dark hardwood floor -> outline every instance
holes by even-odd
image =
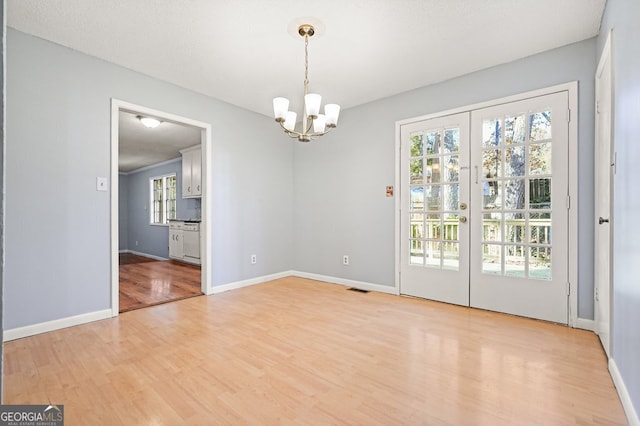
[[[119,256],[119,312],[124,312],[201,295],[201,270],[199,266],[170,260],[162,261],[122,252]]]

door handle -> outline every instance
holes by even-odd
[[[609,223],[609,219],[606,219],[602,217],[599,217],[598,223],[601,224],[605,223]]]
[[[460,222],[462,223],[466,223],[467,221],[467,217],[465,216],[461,216],[459,219]]]

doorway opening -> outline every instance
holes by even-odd
[[[211,187],[207,183],[211,173],[211,125],[202,122],[118,100],[112,99],[111,158],[111,302],[112,316],[135,309],[207,294],[211,279],[210,266],[211,239],[207,231],[210,227]],[[141,118],[153,118],[160,122],[152,129],[143,124]]]

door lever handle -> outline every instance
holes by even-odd
[[[608,223],[609,223],[609,219],[606,219],[602,217],[599,217],[599,221],[598,219],[599,224]]]

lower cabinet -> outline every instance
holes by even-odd
[[[177,221],[171,221],[169,229],[169,256],[170,258],[194,264],[201,264],[200,255],[200,223]]]
[[[183,231],[184,222],[171,222],[169,232],[169,257],[182,260],[184,256]]]

